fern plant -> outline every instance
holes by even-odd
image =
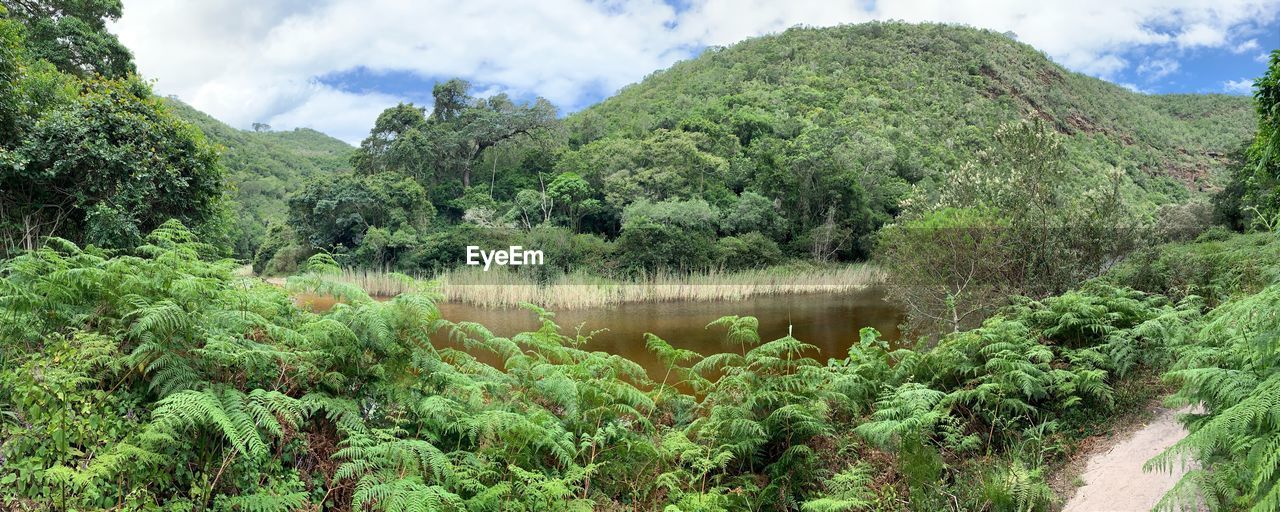
[[[1181,386],[1171,399],[1172,405],[1199,405],[1202,410],[1184,415],[1183,419],[1191,433],[1147,463],[1146,469],[1162,471],[1194,465],[1160,503],[1160,508],[1170,510],[1195,505],[1197,499],[1206,499],[1211,506],[1234,507],[1245,505],[1253,511],[1280,511],[1280,410],[1280,363],[1274,346],[1280,338],[1280,285],[1273,285],[1257,293],[1224,304],[1206,316],[1204,327],[1190,339],[1175,348],[1180,359],[1165,377]]]

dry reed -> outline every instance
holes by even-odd
[[[466,303],[489,308],[511,307],[527,302],[554,310],[595,308],[633,302],[685,301],[728,301],[763,295],[848,292],[879,283],[882,275],[873,267],[864,264],[826,267],[776,268],[730,273],[713,272],[688,275],[663,274],[628,280],[617,280],[575,273],[556,277],[545,283],[539,283],[532,276],[513,272],[465,268],[448,272],[436,278],[436,286],[448,302]],[[398,275],[375,271],[349,270],[342,273],[341,280],[360,286],[373,296],[391,296],[411,290],[416,285]]]

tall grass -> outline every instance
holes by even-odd
[[[875,268],[867,265],[849,265],[822,267],[782,267],[729,273],[715,272],[692,274],[659,274],[633,279],[612,279],[580,273],[555,276],[542,283],[533,275],[507,271],[483,271],[474,267],[454,270],[436,277],[436,284],[448,302],[466,303],[489,308],[513,307],[526,302],[555,310],[581,309],[603,307],[632,302],[741,300],[751,296],[851,291],[878,283],[882,277]],[[377,271],[346,270],[340,279],[360,286],[372,295],[392,296],[409,290],[412,285],[396,275]]]

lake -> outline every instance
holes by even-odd
[[[663,371],[660,361],[645,346],[644,333],[653,333],[676,347],[692,350],[704,355],[740,350],[739,346],[725,342],[725,328],[706,329],[706,325],[723,316],[756,316],[762,341],[770,341],[785,336],[789,331],[799,340],[817,346],[820,353],[807,355],[824,362],[827,358],[843,358],[863,327],[875,327],[886,340],[900,339],[899,325],[905,320],[901,308],[885,300],[885,291],[877,286],[853,292],[757,296],[738,301],[672,302],[633,302],[607,308],[572,310],[556,313],[555,320],[565,334],[572,335],[580,325],[583,333],[601,329],[584,348],[623,356],[641,365],[654,377],[661,378]],[[524,331],[536,330],[539,326],[535,314],[523,309],[489,309],[462,303],[441,303],[439,307],[444,318],[456,322],[470,321],[483,325],[497,336],[508,337]],[[297,300],[319,310],[330,308],[334,300],[327,297],[299,296]],[[445,333],[439,333],[435,342],[449,345]],[[478,355],[481,360],[491,364],[499,364],[487,355]]]
[[[761,341],[769,341],[785,336],[790,328],[795,338],[818,347],[821,353],[809,355],[821,361],[845,356],[849,346],[858,339],[858,331],[863,327],[875,327],[886,339],[895,340],[900,337],[898,326],[904,319],[900,308],[884,300],[884,290],[877,288],[869,288],[855,292],[831,294],[768,295],[729,302],[654,302],[624,303],[608,309],[573,310],[556,313],[555,320],[564,333],[572,334],[580,324],[584,333],[599,329],[608,329],[595,335],[585,349],[621,355],[638,363],[660,379],[662,367],[656,356],[645,348],[644,333],[653,333],[676,347],[692,350],[704,355],[741,350],[737,345],[725,343],[725,328],[706,329],[706,324],[727,315],[754,316],[759,319]],[[538,329],[535,314],[521,309],[487,309],[465,304],[447,303],[439,305],[444,318],[455,322],[470,321],[482,324],[496,335],[508,337],[520,332]]]

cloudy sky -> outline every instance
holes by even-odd
[[[504,91],[518,98],[545,96],[566,111],[578,110],[657,70],[691,57],[710,45],[722,45],[798,25],[825,26],[877,19],[960,23],[1014,33],[1064,66],[1146,93],[1209,92],[1248,94],[1252,79],[1263,72],[1266,52],[1280,47],[1280,0],[860,0],[638,0],[632,1],[520,0],[221,0],[217,1],[125,0],[124,17],[111,27],[134,52],[139,71],[156,82],[157,92],[177,97],[239,128],[263,121],[277,129],[311,127],[355,144],[365,135],[380,110],[404,100],[428,106],[434,81],[460,75],[486,93]]]

